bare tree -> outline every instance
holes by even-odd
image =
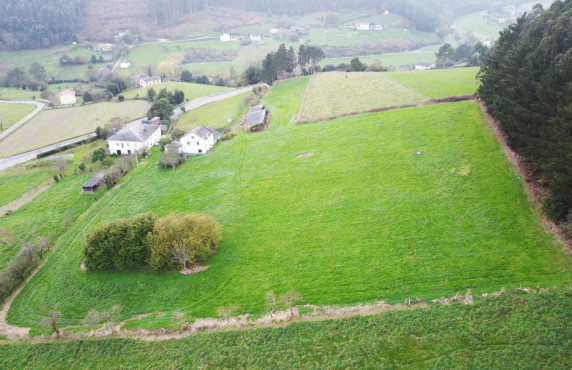
[[[158,163],[166,168],[167,166],[171,166],[174,172],[176,166],[184,162],[185,158],[185,156],[177,150],[171,150],[169,146],[173,144],[170,144],[166,146],[166,151],[165,155],[161,158],[160,159]]]
[[[63,160],[57,160],[54,165],[59,173],[60,175],[64,173],[68,165],[67,161]]]
[[[69,230],[75,218],[75,212],[71,209],[69,209],[65,211],[63,220],[61,225]]]
[[[50,246],[51,242],[51,238],[47,237],[40,237],[33,245],[33,250],[36,255],[41,259],[43,258],[45,252],[49,251]]]
[[[101,313],[101,317],[106,323],[106,327],[110,330],[114,330],[114,328],[121,315],[122,307],[120,304],[116,304],[108,311],[103,312]]]
[[[92,331],[96,330],[95,329],[95,325],[99,324],[102,320],[102,313],[96,310],[90,310],[86,316],[82,321],[82,324],[91,326]]]
[[[58,328],[58,323],[61,319],[63,316],[61,312],[57,311],[57,307],[55,304],[52,309],[48,312],[46,316],[43,317],[40,324],[45,327],[51,328],[53,332],[57,334],[58,336],[61,334]]]
[[[121,172],[126,173],[130,171],[133,167],[133,155],[129,154],[127,155],[123,155],[118,162]]]
[[[301,300],[301,295],[297,292],[295,291],[291,291],[281,296],[280,295],[279,301],[282,306],[286,309],[288,309],[292,314],[292,309],[294,305],[294,302]]]
[[[192,254],[192,250],[187,243],[183,240],[178,240],[170,247],[169,251],[171,259],[176,263],[183,266],[183,268],[187,268],[189,264],[189,259]]]
[[[265,298],[266,306],[272,317],[273,312],[276,310],[277,306],[276,296],[275,295],[273,291],[269,291],[266,295]]]

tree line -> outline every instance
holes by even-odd
[[[541,5],[536,5],[531,13],[520,17],[515,24],[502,31],[498,40],[480,70],[479,77],[482,84],[479,90],[479,96],[486,102],[489,113],[498,120],[501,127],[507,136],[508,144],[519,154],[525,158],[532,172],[531,176],[546,188],[547,192],[543,199],[544,208],[548,216],[556,221],[572,220],[572,34],[571,30],[572,8],[572,0],[561,1],[557,0],[545,11]]]
[[[74,41],[76,32],[80,29],[79,18],[80,11],[86,0],[0,0],[0,7],[0,48],[14,50],[44,48],[61,43]]]

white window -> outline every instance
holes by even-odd
[[[198,141],[197,144],[198,145],[200,145]]]

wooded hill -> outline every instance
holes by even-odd
[[[488,59],[483,65],[480,74],[482,85],[479,90],[480,97],[484,99],[491,114],[498,119],[502,128],[508,136],[509,145],[528,160],[535,173],[548,188],[548,192],[544,199],[545,210],[553,220],[563,221],[572,215],[572,0],[554,2],[549,9],[545,10],[539,5],[535,6],[533,12],[518,19],[517,23],[502,32]]]
[[[16,50],[25,49],[46,48],[54,45],[72,41],[80,27],[78,20],[79,13],[86,0],[0,0],[0,48]]]

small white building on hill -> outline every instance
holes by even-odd
[[[220,140],[221,136],[220,132],[212,128],[199,125],[191,130],[183,136],[180,140],[182,152],[186,155],[190,155],[205,154],[209,152],[216,143]]]
[[[161,83],[161,78],[157,76],[153,76],[155,77],[149,77],[141,78],[139,81],[140,87],[143,88],[148,87]]]
[[[64,105],[76,104],[76,95],[75,91],[66,89],[67,90],[64,90],[59,93],[60,102],[63,106]]]
[[[158,125],[143,124],[140,122],[133,122],[122,129],[112,136],[107,139],[110,154],[116,154],[120,155],[125,154],[133,154],[137,152],[147,151],[161,139],[161,127]]]

